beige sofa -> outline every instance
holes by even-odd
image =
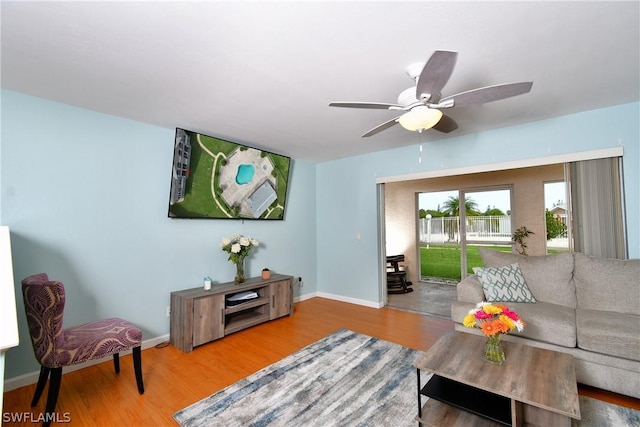
[[[528,288],[535,299],[536,303],[502,302],[516,311],[526,324],[523,332],[507,335],[504,339],[571,354],[574,358],[577,382],[634,397],[640,398],[640,260],[619,260],[590,257],[580,253],[564,253],[541,256],[524,256],[481,248],[480,252],[485,267],[500,267],[517,263]],[[467,328],[462,325],[463,317],[479,302],[485,300],[485,292],[476,274],[466,278],[457,285],[457,300],[452,306],[451,313],[456,330],[479,334],[479,329]]]

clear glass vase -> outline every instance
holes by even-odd
[[[503,365],[506,359],[505,355],[501,341],[501,334],[496,334],[488,337],[485,345],[485,349],[484,353],[483,360],[487,361],[496,365]]]
[[[240,258],[236,264],[236,274],[234,279],[234,283],[237,285],[242,283],[245,281],[244,268],[244,258]]]

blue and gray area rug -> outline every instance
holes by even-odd
[[[416,426],[415,417],[417,413],[415,360],[420,352],[399,345],[345,330],[340,330],[270,366],[174,414],[174,419],[182,426],[216,426],[237,427],[316,426]],[[588,398],[580,397],[582,421],[576,425],[582,427],[625,426],[640,426],[640,412]],[[423,382],[427,380],[426,375],[422,375]]]

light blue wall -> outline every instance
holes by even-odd
[[[375,183],[377,178],[406,175],[436,170],[506,162],[622,146],[624,150],[623,165],[630,258],[640,258],[640,193],[639,102],[623,105],[465,136],[423,144],[422,163],[419,163],[418,136],[416,145],[319,164],[317,168],[318,267],[318,281],[321,292],[358,298],[377,303],[383,299],[379,292],[376,229],[376,204]],[[356,239],[358,232],[362,238]]]
[[[169,320],[165,313],[171,291],[198,286],[206,274],[220,283],[234,279],[234,267],[219,246],[222,237],[239,233],[259,239],[261,245],[247,260],[251,275],[258,275],[265,265],[276,272],[303,277],[305,293],[316,293],[316,242],[315,165],[293,159],[285,220],[272,222],[227,220],[172,220],[167,218],[174,129],[165,129],[44,100],[9,91],[2,91],[1,188],[2,223],[11,227],[21,346],[6,353],[6,379],[37,370],[25,322],[19,281],[27,275],[43,272],[65,283],[68,295],[64,323],[69,326],[101,317],[123,317],[140,326],[145,340],[169,333]]]

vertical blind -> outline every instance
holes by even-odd
[[[571,205],[573,220],[574,251],[593,256],[623,259],[627,258],[627,247],[625,235],[623,187],[622,178],[622,157],[617,157],[573,162],[569,164],[570,173]]]

